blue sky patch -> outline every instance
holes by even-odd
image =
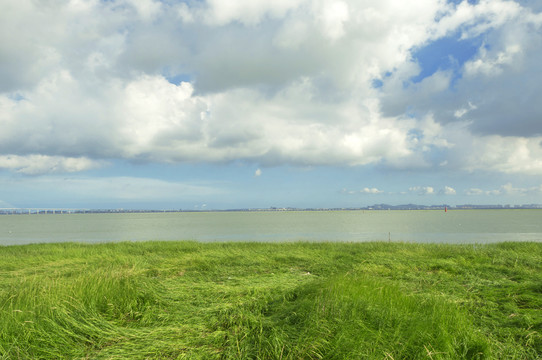
[[[483,43],[483,37],[481,36],[472,39],[460,40],[460,34],[458,33],[453,36],[443,38],[436,40],[421,48],[414,50],[412,54],[413,60],[419,64],[421,71],[417,76],[411,78],[411,83],[417,83],[439,71],[452,70],[453,74],[452,83],[461,76],[460,71],[464,63],[473,58],[477,53],[480,47]]]
[[[188,74],[180,74],[172,75],[164,74],[164,75],[168,82],[172,83],[170,84],[178,85],[182,82],[191,82],[192,80],[192,76]]]
[[[372,87],[378,89],[380,89],[383,85],[383,81],[379,79],[373,79],[372,82]]]
[[[14,93],[10,94],[9,93],[8,98],[10,98],[10,99],[18,102],[19,101],[25,100],[25,97],[19,93],[17,92]]]

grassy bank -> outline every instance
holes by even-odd
[[[382,243],[339,244],[325,243],[262,244],[258,243],[206,244],[191,242],[147,242],[88,245],[76,244],[52,244],[0,247],[0,359],[64,358],[121,359],[417,359],[537,359],[542,358],[542,243],[507,243],[479,246],[429,245]]]

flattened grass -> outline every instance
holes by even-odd
[[[490,245],[457,245],[370,243],[298,243],[268,244],[262,243],[130,242],[109,244],[49,244],[0,247],[0,359],[128,359],[484,359],[541,359],[542,353],[542,243],[505,243]]]

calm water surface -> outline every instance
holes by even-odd
[[[106,214],[8,215],[0,216],[0,245],[57,242],[104,242],[158,240],[237,241],[279,242],[284,241],[347,241],[351,242],[376,241],[434,242],[457,243],[483,243],[507,241],[542,241],[542,210],[468,210],[436,211],[361,211],[284,212],[231,212]]]

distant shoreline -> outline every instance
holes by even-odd
[[[121,209],[95,209],[73,208],[0,208],[0,215],[50,214],[71,214],[112,213],[171,213],[194,212],[200,213],[211,212],[273,212],[296,211],[372,211],[413,210],[438,210],[442,211],[447,210],[451,211],[456,210],[527,210],[542,209],[542,204],[510,205],[469,205],[471,204],[453,206],[445,205],[419,205],[415,204],[397,205],[377,204],[372,206],[362,207],[334,208],[294,208],[290,207],[250,208],[226,209]]]

